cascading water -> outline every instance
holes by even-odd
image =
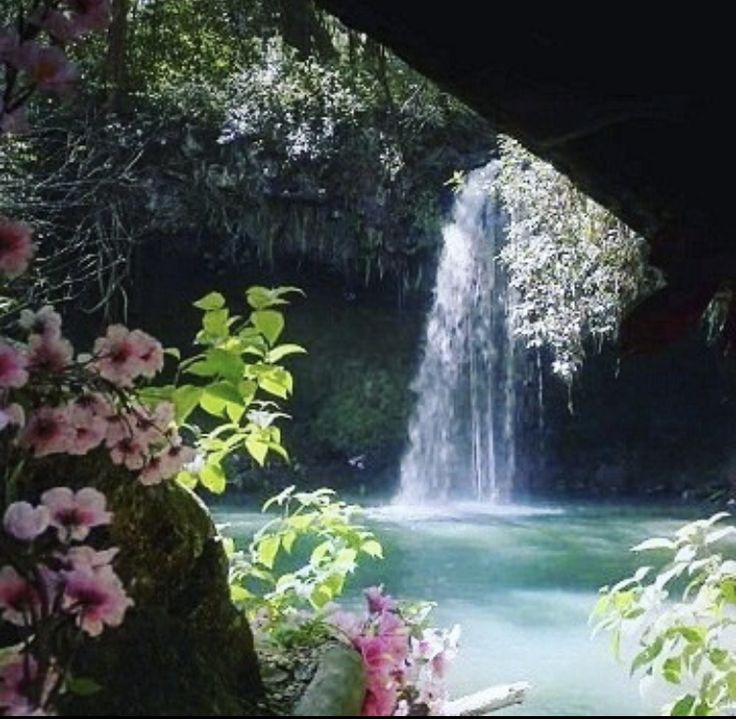
[[[471,499],[479,501],[501,501],[509,498],[514,471],[514,345],[506,329],[506,281],[495,258],[504,238],[504,222],[491,188],[498,169],[492,162],[470,174],[455,200],[451,221],[443,229],[443,246],[438,266],[434,301],[427,321],[423,359],[412,387],[417,396],[415,408],[409,424],[409,446],[401,464],[401,484],[397,504],[413,504],[453,499]]]

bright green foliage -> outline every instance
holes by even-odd
[[[354,521],[359,508],[338,500],[332,490],[322,488],[312,492],[298,492],[293,485],[265,503],[264,512],[277,506],[282,512],[258,532],[245,555],[234,557],[231,580],[233,599],[245,606],[252,616],[264,609],[271,623],[286,618],[297,609],[310,607],[319,610],[342,594],[347,577],[354,572],[361,557],[383,558],[382,546],[373,533]]]
[[[612,631],[615,652],[620,653],[623,637],[638,637],[639,650],[632,660],[631,672],[660,678],[673,685],[677,697],[662,710],[668,715],[714,715],[731,714],[736,708],[736,643],[734,639],[736,628],[736,561],[720,553],[716,548],[721,544],[728,555],[735,556],[736,527],[722,525],[727,513],[719,513],[707,520],[695,521],[678,530],[673,539],[652,538],[634,547],[633,551],[671,555],[671,561],[654,575],[650,566],[642,567],[631,577],[620,582],[611,588],[605,587],[593,613],[597,630]]]
[[[288,454],[281,442],[281,431],[275,422],[287,416],[273,398],[288,399],[293,390],[293,375],[278,363],[287,356],[306,352],[297,344],[278,344],[285,324],[282,312],[273,308],[288,304],[286,297],[301,291],[293,287],[266,288],[257,286],[246,290],[248,315],[232,315],[223,295],[213,291],[193,304],[203,311],[201,328],[194,339],[202,351],[180,363],[177,384],[155,390],[156,399],[167,398],[174,402],[177,423],[193,434],[199,458],[195,469],[189,468],[179,473],[178,480],[190,488],[200,483],[212,492],[219,493],[225,490],[226,476],[223,462],[228,455],[244,450],[262,466],[271,451],[288,461]],[[216,421],[214,429],[205,429],[213,423],[211,417]]]

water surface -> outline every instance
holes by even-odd
[[[533,684],[525,705],[498,713],[509,715],[632,715],[652,713],[640,698],[636,682],[629,679],[627,669],[614,661],[606,637],[591,641],[587,619],[599,586],[619,580],[639,564],[628,548],[648,537],[673,532],[687,517],[682,510],[669,508],[608,506],[488,509],[479,505],[459,505],[434,511],[423,508],[391,507],[370,509],[368,523],[381,535],[387,559],[361,568],[352,583],[354,600],[359,588],[383,582],[388,592],[404,599],[430,599],[438,603],[434,623],[449,626],[458,622],[462,628],[461,650],[449,681],[454,697],[495,684],[524,680]],[[216,521],[228,523],[230,535],[245,541],[263,521],[262,515],[239,507],[225,506],[215,508]]]

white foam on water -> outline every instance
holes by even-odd
[[[396,522],[412,521],[471,520],[475,518],[489,518],[496,517],[503,518],[526,517],[564,514],[564,510],[558,507],[515,504],[490,503],[466,501],[453,502],[410,504],[392,504],[366,508],[365,512],[369,518],[381,521]]]

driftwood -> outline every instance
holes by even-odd
[[[529,686],[525,681],[512,684],[492,687],[465,696],[459,699],[449,702],[445,706],[444,716],[483,716],[506,707],[522,703]]]

